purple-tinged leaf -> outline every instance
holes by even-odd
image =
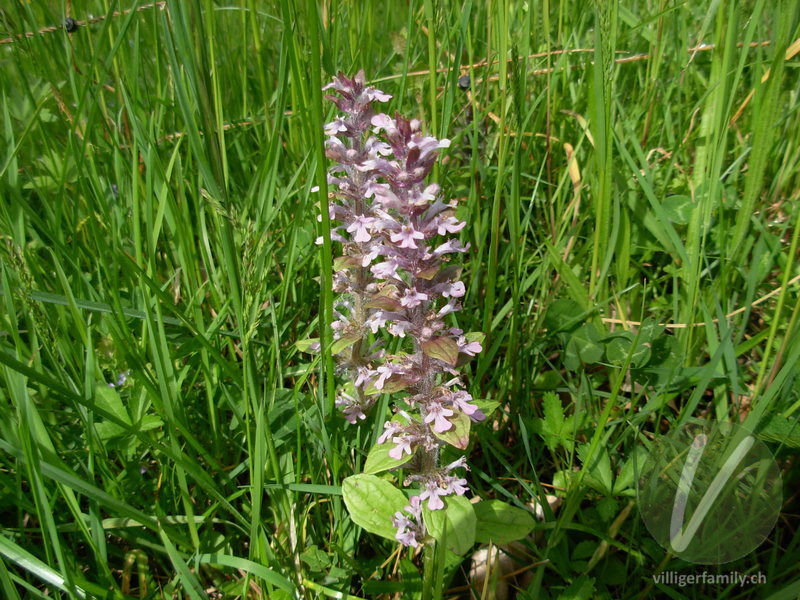
[[[341,271],[350,268],[356,268],[361,267],[361,262],[357,257],[351,256],[340,256],[333,259],[333,267],[335,272]]]
[[[461,450],[465,450],[469,443],[469,435],[471,423],[471,418],[462,412],[459,412],[448,420],[455,426],[441,434],[434,429],[430,431],[439,439]]]
[[[429,357],[440,360],[453,366],[457,365],[459,352],[457,343],[451,338],[444,336],[439,336],[420,343],[423,351]]]
[[[382,394],[392,394],[404,390],[408,387],[409,382],[403,379],[402,376],[397,375],[384,380],[383,388],[379,389],[375,387],[375,382],[371,382],[364,390],[365,394],[369,395]]]
[[[364,304],[365,308],[377,308],[394,312],[402,310],[402,306],[398,300],[384,295],[376,295]]]

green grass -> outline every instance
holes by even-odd
[[[118,12],[68,34],[59,28],[0,44],[0,509],[0,595],[5,598],[318,597],[416,597],[424,558],[362,531],[349,520],[339,487],[343,478],[358,471],[386,415],[375,414],[357,429],[333,410],[334,375],[330,356],[311,358],[293,346],[331,320],[330,271],[336,245],[313,243],[331,225],[318,222],[318,184],[325,193],[321,126],[333,113],[319,89],[337,70],[351,75],[360,68],[393,98],[389,106],[453,142],[434,174],[469,225],[460,235],[473,246],[464,259],[467,294],[458,326],[488,335],[468,378],[474,395],[502,403],[492,423],[474,428],[468,479],[475,494],[523,506],[558,487],[563,506],[540,523],[519,566],[531,574],[517,598],[795,598],[800,592],[797,449],[800,408],[800,121],[796,47],[800,11],[795,1],[690,3],[661,0],[617,4],[602,2],[327,2],[178,0],[132,12],[135,1],[83,0],[61,3],[9,1],[0,10],[0,39],[62,23],[67,5],[77,21]],[[768,442],[783,471],[786,504],[776,527],[756,552],[708,571],[764,572],[766,585],[659,587],[652,577],[662,569],[691,573],[704,569],[668,555],[644,529],[626,473],[651,442],[681,423],[704,417],[743,422]],[[437,558],[434,580],[445,597],[467,597],[469,561],[445,565]],[[462,73],[472,77],[469,94],[456,85]],[[120,389],[106,386],[130,370]],[[627,328],[632,340],[611,339]]]

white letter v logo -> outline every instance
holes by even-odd
[[[738,465],[753,445],[755,439],[752,435],[744,438],[729,456],[701,499],[687,526],[683,529],[683,524],[687,500],[696,471],[708,440],[705,434],[695,436],[682,471],[675,498],[670,526],[670,543],[673,549],[677,553],[684,551],[690,543],[703,520],[711,508],[722,488],[731,476]]]

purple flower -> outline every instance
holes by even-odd
[[[126,370],[118,374],[117,379],[115,383],[108,383],[108,387],[112,388],[121,387],[127,382],[127,378],[130,374],[130,370]]]
[[[466,291],[463,282],[458,281],[446,285],[442,292],[442,295],[447,298],[453,297],[454,298],[458,298],[463,297]]]
[[[428,299],[428,295],[424,293],[418,292],[415,288],[405,289],[404,295],[400,299],[401,305],[407,308],[414,308],[418,306]]]
[[[459,390],[451,394],[448,399],[452,402],[453,407],[463,412],[467,415],[471,417],[475,416],[474,420],[482,420],[486,417],[475,405],[468,403],[472,400],[472,396],[466,391]]]
[[[425,483],[423,492],[419,496],[421,500],[429,500],[427,505],[430,510],[439,510],[443,508],[444,504],[441,497],[449,495],[449,491],[441,487],[440,487],[438,479],[430,479]]]
[[[380,279],[389,279],[396,276],[399,265],[396,259],[391,258],[391,259],[382,262],[372,266],[371,269],[372,274]]]
[[[408,201],[411,206],[427,207],[431,202],[435,201],[439,190],[439,186],[435,184],[432,184],[423,189],[417,188],[412,188],[408,193]],[[431,222],[430,226],[434,226],[434,222]]]
[[[398,530],[395,535],[395,539],[405,546],[408,546],[416,548],[418,544],[414,529],[414,523],[402,514],[399,510],[395,514],[392,520],[393,526]]]
[[[437,218],[434,222],[436,226],[437,233],[440,235],[445,235],[448,233],[457,233],[466,226],[466,222],[462,221],[459,221],[453,217],[449,217],[445,218]]]
[[[361,266],[366,267],[378,256],[379,252],[379,248],[373,247],[370,251],[362,255],[361,260]]]
[[[371,123],[374,127],[375,134],[384,131],[390,134],[396,131],[395,123],[393,119],[384,113],[372,116]]]
[[[382,365],[377,368],[377,371],[379,375],[375,383],[375,388],[379,390],[383,389],[386,380],[396,374],[401,374],[404,370],[400,365],[392,364]]]
[[[425,535],[425,528],[421,516],[421,501],[420,496],[412,496],[409,500],[409,505],[404,508],[404,511],[413,517],[410,519],[399,511],[395,513],[392,522],[393,526],[398,530],[395,535],[395,539],[405,546],[416,548],[422,541]]]
[[[466,459],[463,455],[456,460],[444,467],[444,472],[447,473],[457,468],[465,468],[469,471],[469,468],[466,463]]]
[[[391,146],[381,141],[378,138],[372,137],[367,140],[365,145],[365,149],[368,155],[371,159],[376,160],[378,157],[390,155],[392,151]]]
[[[384,326],[387,321],[383,311],[376,311],[369,317],[365,320],[365,325],[371,329],[372,333],[377,333],[380,328]]]
[[[388,451],[388,455],[392,458],[399,460],[406,454],[411,455],[412,451],[411,444],[414,442],[413,437],[405,433],[403,434],[392,438],[392,441],[396,444],[395,447]]]
[[[370,87],[364,91],[365,96],[371,101],[388,102],[392,97],[392,96],[374,88]]]
[[[458,304],[455,301],[451,300],[446,304],[437,312],[437,316],[442,317],[455,311],[459,310]]]
[[[468,342],[464,336],[460,336],[458,339],[459,352],[466,354],[470,356],[475,356],[475,354],[480,353],[483,349],[480,343],[476,341]]]
[[[388,184],[378,183],[374,183],[369,185],[365,191],[365,195],[367,198],[374,197],[377,202],[380,203],[383,208],[396,210],[402,206],[397,195],[392,190]]]
[[[406,506],[404,510],[411,515],[415,520],[419,520],[422,515],[421,498],[418,496],[412,496],[409,500],[409,506]]]
[[[461,310],[467,286],[459,278],[451,254],[465,253],[470,248],[455,237],[468,224],[456,217],[457,201],[444,199],[438,184],[426,181],[441,150],[450,147],[450,141],[425,134],[419,121],[374,110],[377,103],[386,102],[392,97],[368,85],[362,70],[351,79],[341,73],[325,88],[341,113],[324,127],[326,155],[334,162],[327,173],[333,200],[329,204],[332,240],[342,245],[333,278],[333,288],[340,296],[332,326],[336,339],[362,336],[359,343],[350,344],[337,354],[339,373],[345,373],[354,384],[350,394],[340,393],[336,401],[351,424],[364,419],[380,394],[400,383],[403,395],[395,401],[394,412],[403,415],[405,421],[387,420],[377,443],[392,443],[388,455],[399,461],[405,459],[410,472],[404,485],[419,484],[422,493],[409,499],[409,506],[394,515],[395,538],[403,545],[417,547],[427,536],[420,516],[423,500],[432,511],[444,508],[443,497],[467,493],[466,479],[448,473],[466,465],[463,457],[443,468],[439,464],[442,433],[454,430],[453,418],[463,414],[475,421],[485,418],[459,380],[455,366],[442,359],[442,349],[455,343],[462,358],[473,356],[482,350],[481,344],[448,323],[450,314]],[[414,416],[408,415],[399,407],[405,406]]]
[[[354,424],[359,420],[363,420],[366,419],[366,414],[364,413],[364,409],[355,398],[343,392],[336,397],[335,404],[340,407],[349,423]]]
[[[432,401],[427,404],[427,414],[424,419],[425,423],[435,422],[433,428],[437,433],[442,433],[452,428],[453,424],[445,418],[455,415],[453,411],[444,407],[440,402]]]
[[[396,528],[404,530],[413,526],[413,524],[402,512],[398,511],[394,515],[393,524]]]
[[[422,161],[436,150],[450,147],[450,139],[445,139],[437,140],[437,138],[425,136],[415,136],[408,144],[408,149],[415,149],[419,151],[417,161]]]
[[[384,431],[377,441],[378,444],[382,444],[388,439],[403,431],[405,427],[399,423],[392,421],[385,421],[384,426]]]
[[[456,494],[457,495],[464,495],[468,490],[466,479],[454,477],[455,476],[444,476],[445,484],[444,488],[446,495]]]
[[[341,117],[337,117],[334,121],[329,123],[324,126],[324,133],[329,136],[335,136],[340,133],[347,132],[347,127],[346,122]]]
[[[469,247],[469,244],[465,247],[461,245],[459,241],[455,239],[452,239],[436,248],[433,252],[434,256],[440,256],[449,253],[463,253],[467,251]]]
[[[395,243],[400,242],[399,248],[407,248],[416,249],[417,246],[414,240],[421,240],[425,238],[425,234],[414,229],[413,225],[403,225],[399,233],[392,233],[390,237],[391,241]]]
[[[375,375],[375,372],[364,366],[360,366],[356,368],[356,377],[353,384],[357,387],[361,387],[365,385],[370,378]]]
[[[370,241],[371,237],[368,229],[377,219],[363,215],[357,215],[350,226],[347,227],[347,232],[355,234],[353,238],[355,242],[366,242]]]
[[[405,332],[412,330],[414,326],[410,321],[402,321],[393,322],[388,326],[388,330],[391,335],[402,338],[405,337]]]

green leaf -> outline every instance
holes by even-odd
[[[633,492],[635,482],[642,472],[642,468],[648,455],[647,451],[642,447],[637,445],[633,447],[619,473],[614,483],[613,490],[614,495],[619,495],[627,490]]]
[[[342,492],[344,501],[353,522],[369,532],[389,539],[394,540],[396,531],[391,521],[394,513],[401,511],[409,504],[405,495],[388,481],[369,474],[358,474],[346,478],[342,484]]]
[[[559,331],[571,331],[576,329],[585,318],[586,312],[580,304],[570,299],[559,299],[552,302],[548,307],[544,319],[544,325],[550,332]]]
[[[676,367],[680,367],[682,362],[682,356],[680,344],[674,336],[667,335],[663,335],[654,340],[651,345],[651,358],[647,367],[652,367],[661,366],[665,368]]]
[[[691,217],[695,204],[689,196],[681,195],[672,195],[663,200],[662,207],[667,218],[674,223],[681,224],[687,224]]]
[[[572,371],[577,370],[583,364],[591,364],[599,361],[603,354],[604,348],[600,341],[601,337],[596,327],[593,323],[587,323],[575,331],[570,338],[566,348],[565,359],[565,366]]]
[[[107,386],[97,386],[95,390],[95,399],[97,406],[109,412],[119,419],[132,427],[130,416],[125,408],[119,395],[116,390]],[[129,430],[111,421],[105,420],[95,424],[95,429],[99,437],[105,442],[115,437],[125,435]]]
[[[564,427],[565,420],[563,407],[560,399],[556,393],[552,392],[546,392],[543,398],[543,406],[544,418],[541,424],[541,434],[548,448],[552,451],[561,443],[561,437]]]
[[[488,417],[500,406],[500,402],[488,400],[483,399],[473,399],[470,403],[478,407],[480,411],[484,413]]]
[[[536,376],[533,383],[533,388],[544,390],[550,390],[558,388],[562,383],[562,376],[560,372],[555,370],[546,370],[548,371],[539,372]]]
[[[592,556],[597,549],[598,545],[597,540],[591,539],[593,540],[582,540],[575,545],[571,553],[571,560],[575,562],[578,561],[584,561]]]
[[[610,522],[617,514],[619,510],[619,506],[616,500],[612,496],[607,496],[602,499],[596,504],[596,508],[602,519],[606,522]]]
[[[96,433],[103,442],[108,442],[113,439],[125,435],[126,431],[121,427],[109,421],[103,421],[95,424]]]
[[[559,434],[564,424],[564,409],[560,399],[556,393],[552,392],[548,392],[544,394],[543,401],[544,420],[548,430],[555,434]]]
[[[356,334],[350,334],[343,337],[333,343],[331,347],[331,353],[335,355],[340,353],[344,350],[351,346],[356,342],[363,338]]]
[[[624,364],[632,346],[631,334],[626,331],[627,335],[617,335],[606,344],[606,357],[609,362],[616,365],[620,365]]]
[[[606,345],[606,357],[610,363],[618,365],[624,365],[629,355],[631,355],[631,364],[637,367],[645,365],[650,360],[651,354],[650,348],[642,343],[633,346],[633,334],[625,331],[626,335],[617,336]]]
[[[486,335],[482,332],[469,332],[465,334],[465,339],[469,342],[477,342],[483,345]]]
[[[102,408],[111,413],[119,419],[127,424],[131,424],[131,419],[118,393],[115,389],[108,386],[98,385],[95,390],[95,400],[98,407]]]
[[[181,584],[183,590],[191,600],[201,600],[205,596],[202,585],[197,577],[197,570],[189,567],[184,558],[175,546],[165,531],[161,530],[159,532],[160,538],[171,562],[176,575]]]
[[[576,472],[566,469],[556,471],[553,475],[553,480],[552,484],[556,490],[556,494],[562,495],[570,490],[575,479]]]
[[[241,573],[248,573],[263,580],[279,590],[273,590],[271,597],[280,598],[282,593],[292,593],[296,592],[294,584],[284,577],[271,569],[265,566],[241,557],[222,554],[201,554],[194,557],[195,564],[206,564],[231,567]]]
[[[163,426],[163,422],[159,416],[155,415],[147,414],[142,417],[141,423],[140,421],[139,425],[138,430],[143,432],[158,428]]]
[[[612,474],[609,455],[606,448],[598,448],[593,457],[588,456],[590,446],[589,442],[578,446],[578,454],[584,466],[585,475],[583,481],[592,488],[604,494],[611,494],[613,486]]]
[[[329,556],[314,543],[300,553],[300,557],[301,561],[308,565],[312,572],[319,572],[327,568],[332,564]]]
[[[587,600],[593,596],[595,590],[594,579],[582,574],[563,592],[558,596],[558,600]]]
[[[638,344],[651,343],[661,336],[666,328],[663,325],[659,324],[657,320],[651,317],[647,317],[640,326],[638,334],[639,336]]]
[[[66,585],[64,577],[60,573],[20,546],[11,540],[7,539],[4,535],[0,535],[0,554],[6,559],[2,562],[14,563],[20,569],[28,572],[43,582],[54,587],[69,594],[70,590]],[[82,598],[88,597],[81,588],[75,587],[74,589],[77,597]]]
[[[428,356],[435,359],[441,360],[453,366],[457,364],[459,351],[457,343],[452,339],[446,336],[439,336],[420,343],[424,353]]]
[[[471,421],[470,417],[463,412],[459,412],[448,420],[454,425],[447,432],[439,433],[432,429],[433,434],[441,440],[459,449],[464,450],[467,448],[469,441],[469,436]]]
[[[301,340],[295,342],[295,346],[300,352],[314,353],[318,351],[311,348],[314,347],[318,347],[320,340],[319,338],[311,338],[307,339]]]
[[[757,434],[759,438],[765,441],[780,444],[792,448],[800,448],[800,421],[796,418],[788,418],[779,414],[773,414],[768,416],[759,424]]]
[[[529,511],[512,506],[505,502],[498,500],[476,502],[473,506],[477,521],[476,532],[476,542],[483,543],[506,544],[510,542],[522,539],[528,536],[535,526],[535,520]]]
[[[398,460],[389,456],[389,451],[393,449],[396,445],[388,441],[381,444],[372,445],[363,469],[363,473],[368,474],[374,474],[400,467],[404,464],[409,461],[411,457],[407,456]]]
[[[424,506],[423,511],[423,519],[429,534],[438,541],[443,541],[448,549],[458,555],[463,555],[474,545],[476,537],[476,515],[472,504],[464,496],[449,496],[445,501],[445,508],[433,511]]]

